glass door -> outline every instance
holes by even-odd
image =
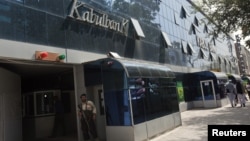
[[[95,104],[97,112],[96,115],[96,127],[98,135],[98,138],[101,140],[106,140],[106,122],[105,111],[104,94],[103,89],[103,85],[94,85],[96,86],[91,86],[87,87],[88,99],[91,100],[93,99],[93,101]]]
[[[205,108],[217,107],[216,97],[215,92],[213,80],[203,80],[205,81],[200,81],[202,96],[204,107]]]

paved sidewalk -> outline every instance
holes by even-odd
[[[160,135],[159,136],[152,139],[149,141],[207,141],[207,126],[210,125],[216,124],[223,125],[240,125],[244,124],[246,125],[250,125],[250,101],[246,101],[246,107],[241,107],[240,108],[239,103],[237,107],[233,108],[229,105],[222,107],[210,109],[196,109],[185,111],[181,113],[182,122],[182,126],[180,126],[173,130]]]

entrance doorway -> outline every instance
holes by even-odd
[[[96,123],[98,136],[99,140],[104,141],[106,140],[106,122],[105,107],[104,98],[103,85],[96,85],[94,86],[90,86],[85,89],[87,89],[88,99],[94,102],[97,110],[96,117]]]
[[[0,60],[0,77],[3,83],[1,90],[5,89],[0,94],[0,123],[5,123],[0,125],[0,140],[13,140],[17,141],[21,140],[26,141],[42,141],[54,140],[58,138],[61,140],[70,138],[77,140],[77,134],[76,120],[74,84],[74,78],[73,65],[64,63],[58,63],[38,61],[11,61],[5,62],[5,60]],[[53,99],[53,93],[50,93],[55,90],[58,90],[64,104],[65,109],[64,118],[68,121],[72,122],[65,122],[66,130],[64,136],[59,136],[55,138],[49,138],[52,130],[55,114]],[[6,111],[12,111],[13,115]],[[7,118],[9,122],[5,122]]]
[[[204,108],[208,108],[217,107],[216,95],[215,92],[213,80],[203,80],[205,81],[200,81],[202,96],[202,97]]]

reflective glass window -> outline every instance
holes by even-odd
[[[23,0],[8,0],[10,1],[19,3],[23,3],[25,1]]]
[[[171,21],[171,17],[172,19],[171,14],[171,10],[168,6],[166,9],[166,14],[167,16],[166,17],[168,21]]]
[[[54,93],[52,92],[41,92],[36,93],[36,114],[39,115],[51,113],[54,113],[55,109],[54,108],[54,103],[53,99]]]
[[[145,83],[146,83],[144,79],[140,78],[129,78],[128,81],[128,85],[130,89],[129,89],[131,97],[132,108],[134,124],[135,124],[147,121],[146,120],[145,109],[144,107],[145,105],[145,100],[146,90]]]
[[[86,1],[88,5],[92,5],[90,6],[95,8],[98,9],[105,11],[106,11],[110,9],[110,4],[111,6],[112,2],[111,0],[92,0],[90,1]]]
[[[63,4],[65,3],[57,0],[25,0],[24,3],[26,5],[30,7],[34,7],[33,8],[41,10],[46,11],[49,13],[52,13],[57,15],[64,16],[64,7]]]
[[[143,43],[141,47],[143,47],[143,49],[138,47],[135,53],[135,57],[137,54],[137,56],[141,56],[142,59],[148,61],[153,61],[153,62],[157,61],[157,60],[159,57],[159,50],[156,48],[159,48],[159,45],[157,44],[146,43],[148,42],[144,43]],[[160,33],[156,36],[158,36],[158,40],[160,36]]]
[[[177,27],[179,36],[178,37],[177,36],[178,40],[184,39],[184,35],[185,37],[183,29],[181,26],[179,26]]]
[[[200,53],[199,51],[200,55],[200,57],[203,59],[207,58],[207,56],[204,50],[202,49],[200,49]]]
[[[0,25],[1,23],[0,30],[0,37],[7,39],[22,41],[25,39],[24,35],[25,27],[24,29],[25,21],[25,9],[19,5],[17,5],[13,3],[8,3],[0,2]]]
[[[103,72],[102,76],[104,81],[108,81],[103,83],[105,84],[104,87],[105,91],[110,90],[120,90],[125,88],[125,84],[124,80],[125,74],[123,68],[115,69],[110,70],[109,67],[110,66],[103,66],[102,69],[102,74]]]
[[[162,17],[167,18],[167,10],[166,12],[167,6],[164,4],[160,4],[162,5],[160,10],[160,14],[159,12],[160,16],[164,16]]]
[[[174,112],[178,112],[179,108],[178,107],[178,103],[176,89],[176,84],[174,80],[169,78],[129,78],[129,85],[131,97],[133,114],[134,124],[136,124],[158,118]]]
[[[47,27],[46,13],[44,12],[42,12],[31,9],[26,9],[26,14],[25,31],[26,39],[28,42],[44,44],[47,44]]]
[[[59,97],[62,101],[63,105],[61,105],[63,109],[59,109],[64,111],[61,112],[70,112],[70,105],[69,94],[64,94],[66,93],[58,94],[61,92],[52,90],[50,91],[40,91],[24,94],[23,95],[23,114],[25,117],[34,116],[35,116],[54,115],[56,111],[55,106],[56,106],[54,102],[54,96],[59,96]]]
[[[140,72],[141,76],[151,76],[151,70],[142,66],[138,66],[138,68]]]
[[[162,31],[167,31],[166,26],[165,28],[166,25],[165,24],[166,18],[162,17],[164,16],[159,16],[159,20],[160,28]]]
[[[174,14],[174,10],[172,8],[169,12],[170,19],[171,23],[174,23],[175,21]]]
[[[174,34],[172,35],[173,37],[174,38],[179,36],[178,26],[175,24],[173,24],[173,28]]]
[[[174,28],[174,23],[170,22],[168,22],[169,30],[169,32],[170,30],[169,35],[174,35],[174,31],[175,33]]]
[[[64,28],[68,29],[66,31],[66,38],[68,46],[69,47],[75,49],[80,49],[82,48],[84,43],[83,42],[83,35],[81,34],[84,30],[85,28],[83,27],[88,26],[77,22],[73,22],[69,21],[70,22],[65,25],[66,27]],[[90,39],[89,41],[91,41]],[[88,36],[89,38],[89,35]]]
[[[59,0],[39,0],[42,1],[46,1],[46,11],[57,15],[64,16],[64,2],[61,2],[64,0],[57,1]],[[68,8],[67,6],[66,8]]]
[[[109,91],[105,91],[104,97],[105,103],[106,121],[107,126],[129,126],[132,124],[131,121],[130,106],[128,92],[127,90],[107,90]]]
[[[178,13],[174,12],[174,16],[175,24],[178,25],[180,24],[180,17]]]
[[[65,28],[64,21],[65,23],[64,19],[54,16],[50,15],[47,15],[48,25],[47,23],[48,31],[48,44],[52,46],[66,47],[66,43],[65,32],[66,26]]]
[[[30,7],[36,8],[41,10],[45,10],[46,8],[46,2],[48,1],[44,0],[25,0],[24,3],[26,5]]]

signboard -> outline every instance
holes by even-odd
[[[98,11],[91,8],[84,3],[84,2],[76,0],[73,0],[73,3],[69,13],[68,17],[75,19],[79,21],[85,22],[91,24],[116,31],[126,35],[126,30],[128,26],[129,20],[123,18],[122,21],[117,21],[115,20],[110,18],[109,15],[108,15],[103,12],[99,10]]]
[[[184,93],[183,86],[181,81],[177,81],[176,85],[177,84],[176,89],[177,87],[177,91],[178,97],[179,102],[184,101]]]

